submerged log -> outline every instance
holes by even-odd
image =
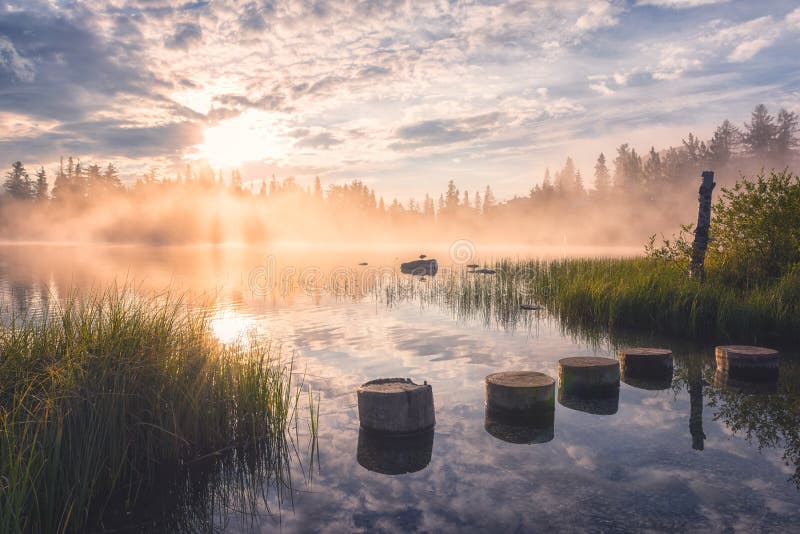
[[[358,388],[357,393],[360,424],[363,428],[377,433],[392,434],[410,434],[427,430],[433,428],[435,421],[432,387],[426,383],[422,385],[413,383],[410,379],[398,378],[371,380]]]
[[[401,263],[400,269],[403,274],[408,274],[420,276],[428,275],[433,276],[438,272],[438,264],[436,259],[432,259],[428,260],[424,259],[414,260],[409,262]]]
[[[711,210],[712,192],[716,184],[713,180],[714,176],[714,172],[705,170],[702,174],[702,181],[699,191],[699,197],[698,220],[692,247],[691,260],[689,268],[689,277],[703,280],[705,276],[704,262],[709,240],[709,231],[711,216]]]

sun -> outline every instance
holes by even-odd
[[[242,163],[277,158],[284,154],[284,143],[279,136],[273,118],[264,113],[252,110],[233,118],[227,119],[204,130],[204,142],[196,146],[192,159],[203,159],[208,161],[212,166],[228,168],[239,167]]]

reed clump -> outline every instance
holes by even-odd
[[[34,316],[9,318],[0,328],[0,532],[56,532],[99,528],[109,514],[130,514],[144,497],[163,489],[165,473],[181,472],[191,466],[219,458],[238,464],[226,475],[213,467],[214,479],[241,478],[242,462],[265,478],[280,479],[290,447],[286,442],[296,414],[299,388],[292,385],[291,361],[285,361],[266,344],[256,340],[228,345],[217,342],[210,331],[209,314],[170,294],[143,298],[126,287],[116,287],[87,296],[72,296]]]

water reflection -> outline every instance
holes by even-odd
[[[520,414],[506,412],[496,409],[491,409],[487,406],[485,410],[484,421],[484,428],[488,433],[496,438],[509,443],[518,444],[537,444],[549,442],[554,439],[554,413],[524,416]]]
[[[432,429],[416,434],[399,436],[385,436],[360,428],[358,437],[357,454],[357,460],[360,465],[370,471],[387,475],[397,475],[417,472],[423,470],[430,463],[432,455],[434,438],[434,430]]]
[[[719,388],[723,390],[748,394],[765,394],[776,393],[778,389],[777,375],[774,380],[762,381],[744,380],[731,375],[728,371],[717,369],[714,375],[713,383],[714,387]]]
[[[619,390],[601,395],[596,395],[572,392],[568,392],[559,386],[558,395],[558,402],[563,406],[570,409],[595,415],[613,415],[617,413],[619,408]]]
[[[304,266],[317,266],[323,272],[340,265],[361,269],[357,262],[399,268],[400,258],[415,257],[419,251],[306,251],[296,248],[285,253],[262,247],[171,247],[103,247],[95,251],[47,248],[0,253],[0,294],[4,307],[36,305],[43,293],[56,299],[73,288],[84,291],[114,279],[134,279],[144,292],[172,287],[205,295],[218,302],[218,337],[230,339],[253,328],[298,357],[296,367],[321,395],[319,455],[310,489],[298,475],[290,506],[278,518],[274,489],[252,512],[262,517],[262,527],[238,518],[235,501],[220,500],[212,517],[179,518],[168,524],[168,530],[209,531],[211,523],[232,532],[283,530],[289,532],[328,531],[525,531],[533,527],[560,531],[735,530],[791,531],[800,520],[800,493],[790,479],[800,485],[799,373],[784,365],[775,393],[751,395],[730,386],[714,386],[713,349],[673,339],[576,327],[545,312],[520,311],[519,306],[530,302],[522,296],[507,297],[514,285],[498,271],[494,293],[473,286],[464,298],[441,292],[441,273],[424,283],[407,276],[399,293],[388,294],[383,280],[351,283],[345,278],[331,285],[341,292],[304,291],[297,279]],[[667,379],[642,382],[624,376],[625,386],[612,398],[559,398],[558,425],[511,424],[486,413],[483,380],[489,373],[522,368],[555,374],[557,360],[568,355],[615,357],[619,346],[665,346],[675,351],[675,369],[669,392]],[[437,433],[410,444],[384,443],[356,432],[355,390],[363,381],[380,376],[423,376],[437,391]],[[253,294],[248,275],[275,253],[277,268],[296,265],[295,275],[286,274],[285,290]],[[209,476],[209,488],[263,492],[263,481]],[[446,251],[426,251],[433,257],[446,257]],[[12,299],[12,284],[23,286]],[[300,430],[306,425],[300,405]],[[198,499],[198,514],[208,508]],[[538,443],[527,447],[505,443]],[[165,497],[164,510],[174,506]],[[595,417],[617,413],[625,417]]]

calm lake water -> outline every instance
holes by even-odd
[[[439,259],[443,267],[473,256],[485,261],[507,256],[514,258],[636,254],[637,250],[483,249],[464,242],[460,251],[444,245],[414,250],[406,246],[352,247],[259,246],[175,247],[37,245],[0,246],[0,299],[4,313],[18,312],[76,290],[102,286],[111,280],[128,281],[144,292],[172,288],[215,300],[214,332],[225,343],[247,334],[268,336],[296,359],[295,366],[320,396],[318,458],[309,466],[304,411],[300,414],[298,459],[291,489],[278,506],[276,495],[267,496],[263,514],[254,518],[233,512],[223,525],[229,531],[407,531],[450,532],[570,530],[591,531],[798,531],[800,520],[800,480],[794,478],[800,456],[797,404],[800,376],[796,349],[784,346],[780,380],[772,392],[756,394],[714,381],[713,340],[706,346],[648,335],[614,337],[579,335],[543,312],[527,312],[511,321],[497,321],[493,315],[413,297],[388,299],[370,290],[367,280],[376,273],[384,275],[421,253]],[[497,371],[523,369],[557,375],[557,360],[569,356],[615,356],[616,345],[643,344],[672,348],[676,365],[672,383],[621,384],[618,401],[569,408],[557,402],[553,427],[538,430],[536,443],[512,443],[488,432],[484,401],[484,376]],[[360,436],[355,391],[362,382],[379,377],[407,377],[433,385],[437,422],[433,439],[414,441],[399,453]]]

